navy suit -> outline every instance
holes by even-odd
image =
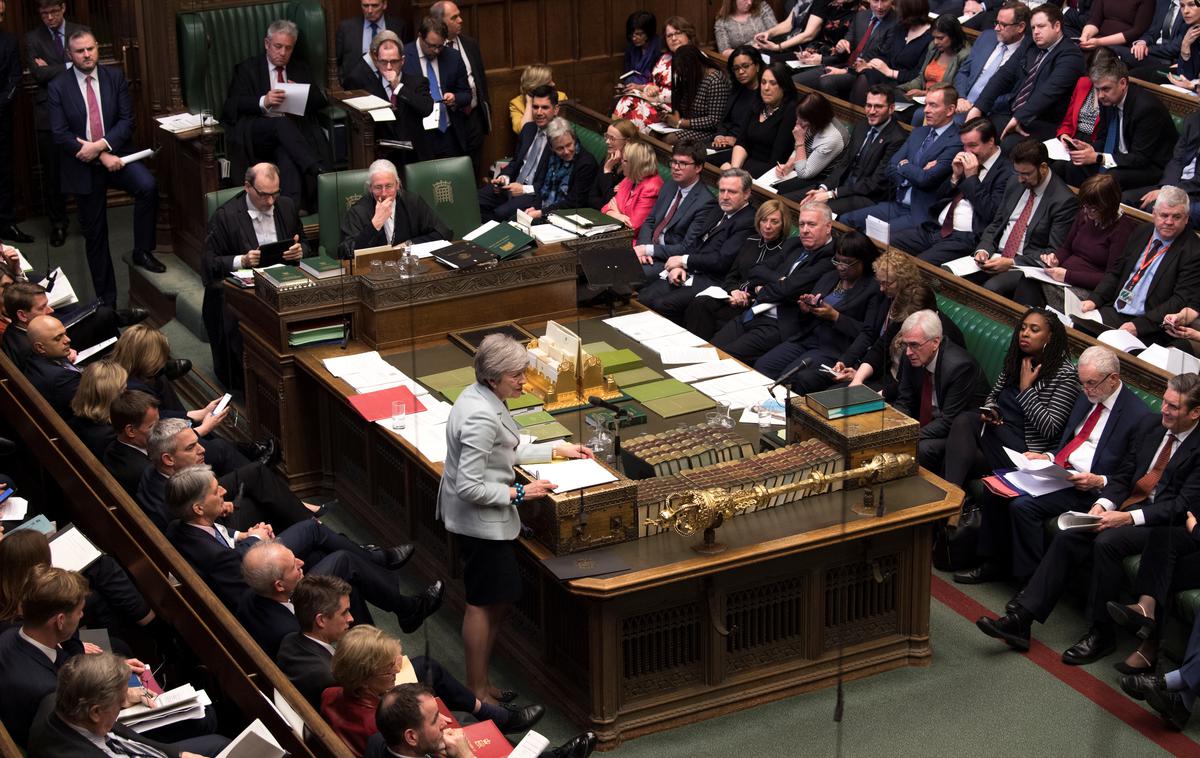
[[[905,142],[906,134],[897,119],[893,117],[878,132],[873,142],[864,149],[863,145],[871,128],[865,119],[855,122],[847,147],[833,163],[823,183],[826,188],[836,189],[837,197],[828,202],[832,211],[840,214],[884,200],[889,188],[886,175],[889,161]],[[792,199],[802,199],[791,194]]]
[[[1079,78],[1085,75],[1083,54],[1076,43],[1066,37],[1064,28],[1064,37],[1048,51],[1037,70],[1032,89],[1026,100],[1017,108],[1017,98],[1029,74],[1034,68],[1043,51],[1032,43],[1026,47],[1023,56],[1019,50],[992,78],[974,105],[993,119],[999,135],[1011,118],[1015,118],[1020,126],[1035,139],[1042,141],[1054,135],[1070,103],[1072,93]],[[1004,141],[1005,151],[1025,137],[1014,131]],[[1000,104],[1000,97],[1009,96],[1009,102]]]
[[[529,208],[530,199],[524,195],[511,197],[507,190],[496,187],[489,183],[479,189],[479,200],[481,215],[485,218],[492,218],[500,207],[504,206],[505,220],[515,214],[515,206],[509,209],[510,204]],[[521,172],[527,160],[534,159],[529,154],[539,131],[536,124],[529,122],[523,126],[518,136],[517,148],[511,161],[501,170],[500,175],[513,182]],[[540,155],[536,157],[538,164],[532,176],[544,175],[553,151],[547,137]]]
[[[444,133],[437,129],[428,130],[426,134],[434,157],[438,158],[465,155],[468,151],[469,127],[462,109],[469,106],[471,99],[471,91],[466,69],[461,56],[456,50],[444,48],[436,57],[439,91],[443,94],[454,93],[456,104],[452,107],[443,106],[438,102],[434,102],[434,108],[447,107],[448,128]],[[425,69],[425,64],[419,55],[418,41],[406,43],[404,50],[405,60],[403,68],[405,73],[423,76],[429,79],[430,91],[434,91],[434,83]]]
[[[0,633],[0,685],[3,689],[4,697],[0,699],[0,718],[18,745],[24,745],[28,740],[30,725],[42,699],[56,688],[58,667],[72,655],[82,653],[82,645],[75,638],[62,644],[57,663],[51,662],[44,653],[19,636],[19,626],[14,626]]]
[[[349,74],[353,69],[355,62],[363,63],[363,56],[368,53],[368,48],[362,47],[366,29],[366,19],[360,14],[340,21],[335,36],[335,59],[337,63],[339,79],[345,89],[357,89],[349,80]],[[380,19],[377,34],[385,30],[395,32],[404,43],[411,42],[413,37],[402,18],[387,13]]]
[[[654,244],[653,264],[643,264],[643,270],[648,279],[657,275],[664,267],[666,259],[671,256],[687,254],[694,249],[700,236],[710,225],[707,220],[709,215],[721,212],[713,195],[705,185],[698,181],[692,185],[661,233],[662,242],[651,238],[659,224],[668,214],[680,187],[668,179],[664,184],[650,213],[639,231],[636,245]]]
[[[933,410],[931,421],[920,428],[918,447],[919,464],[934,471],[941,470],[945,456],[946,440],[955,417],[962,412],[974,412],[988,392],[981,369],[973,357],[963,348],[947,340],[944,335],[939,348],[934,374],[934,389],[937,405]],[[901,357],[898,381],[899,388],[895,408],[915,419],[919,419],[923,383],[928,372],[925,366],[913,367],[907,359]]]
[[[31,383],[63,419],[69,421],[73,416],[70,404],[79,386],[81,375],[80,370],[66,363],[66,359],[52,360],[40,354],[31,357],[27,363],[24,372]]]
[[[1200,228],[1200,171],[1195,171],[1194,165],[1192,178],[1186,180],[1182,178],[1183,172],[1195,163],[1200,167],[1200,111],[1191,114],[1185,119],[1181,135],[1175,145],[1171,159],[1167,163],[1158,184],[1129,190],[1123,194],[1122,201],[1137,206],[1145,193],[1166,185],[1178,186],[1186,191],[1192,199],[1191,206],[1190,222],[1193,228]]]
[[[1001,556],[1011,533],[1014,576],[1022,577],[1031,575],[1044,555],[1044,520],[1070,510],[1088,511],[1096,498],[1096,494],[1070,488],[1038,497],[1023,495],[997,508],[988,507],[985,512],[980,537],[981,549],[985,555]],[[1139,442],[1152,412],[1128,386],[1123,386],[1114,403],[1098,442],[1089,473],[1105,476],[1114,475]],[[1077,397],[1059,443],[1051,455],[1066,446],[1073,438],[1095,406],[1082,391]]]
[[[434,105],[429,92],[429,83],[426,77],[402,71],[396,104],[392,108],[396,121],[376,123],[374,128],[377,139],[405,140],[412,142],[412,150],[397,150],[394,154],[396,164],[403,164],[431,159],[432,155],[428,146],[421,120],[429,115]],[[360,59],[352,62],[343,77],[344,89],[361,89],[390,102],[390,97],[379,74],[364,61]]]
[[[87,139],[88,111],[73,68],[61,74],[50,83],[47,93],[47,108],[53,139],[60,151],[59,162],[61,186],[67,191],[75,194],[86,244],[87,257],[95,293],[107,306],[116,307],[117,286],[109,248],[107,212],[107,191],[110,186],[123,190],[134,197],[134,251],[149,254],[156,248],[157,186],[144,161],[127,165],[119,171],[109,172],[98,159],[85,163],[75,158],[81,146],[77,139]],[[100,100],[104,135],[113,155],[123,156],[133,152],[134,112],[126,81],[119,69],[97,66],[93,73]]]
[[[1124,116],[1119,121],[1121,138],[1124,142],[1126,150],[1122,152],[1118,140],[1110,153],[1116,165],[1107,171],[1118,181],[1121,188],[1134,188],[1153,184],[1158,180],[1171,156],[1179,134],[1165,105],[1152,93],[1140,86],[1129,86],[1123,109]],[[1055,170],[1062,170],[1068,185],[1079,186],[1089,177],[1099,172],[1099,164],[1076,166],[1064,161],[1055,161]],[[1105,151],[1107,137],[1116,118],[1117,108],[1102,106],[1100,120],[1093,135],[1092,144],[1098,153]]]
[[[282,639],[289,634],[300,632],[300,626],[295,614],[281,603],[249,591],[243,595],[236,608],[235,616],[249,634],[272,659],[276,657]]]
[[[721,284],[747,239],[754,231],[755,208],[748,204],[727,218],[719,209],[708,216],[709,223],[698,241],[698,246],[687,254],[687,273],[695,279],[691,286],[678,286],[656,276],[644,285],[637,295],[640,303],[681,324],[688,305],[697,293],[711,286]]]
[[[299,631],[287,635],[279,642],[275,660],[280,669],[289,679],[297,689],[314,707],[319,708],[322,693],[327,688],[335,685],[331,670],[332,654],[325,648]]]
[[[113,441],[105,451],[102,460],[105,467],[132,498],[136,495],[143,473],[150,464],[148,456],[135,448],[119,441]]]
[[[951,175],[953,157],[963,149],[957,126],[952,123],[942,128],[941,133],[922,149],[923,144],[932,129],[924,126],[916,128],[888,164],[887,176],[895,188],[895,199],[843,214],[838,220],[860,230],[864,229],[867,217],[872,216],[888,222],[893,233],[917,224],[927,216],[941,186]],[[912,194],[907,205],[904,200],[910,188]],[[926,169],[931,160],[935,164]]]

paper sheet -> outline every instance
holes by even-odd
[[[153,155],[155,151],[152,149],[144,149],[128,155],[120,157],[121,163],[128,164],[135,163],[143,160]]]
[[[368,111],[376,109],[390,109],[390,105],[389,101],[374,95],[367,95],[343,100],[343,104],[361,111]]]
[[[1065,287],[1069,286],[1067,283],[1058,281],[1052,278],[1043,268],[1036,266],[1018,266],[1013,266],[1017,270],[1021,271],[1025,277],[1056,286]]]
[[[659,352],[660,360],[666,365],[694,364],[714,362],[720,359],[716,349],[711,347],[673,347]]]
[[[429,115],[422,119],[422,128],[426,131],[436,130],[439,128],[440,114],[444,104],[436,101],[432,110]]]
[[[463,238],[466,241],[472,241],[478,237],[490,231],[498,226],[499,222],[494,220],[490,220],[482,224],[478,227],[464,235]]]
[[[411,254],[420,259],[432,257],[433,253],[452,244],[450,241],[442,240],[435,240],[419,243],[412,243],[410,250]]]
[[[1057,138],[1049,138],[1042,143],[1047,147],[1050,161],[1070,161],[1070,157],[1069,152],[1061,140]]]
[[[618,478],[593,459],[575,459],[565,461],[530,465],[522,467],[536,479],[545,479],[557,485],[555,493],[569,492],[615,481]]]
[[[1067,316],[1074,320],[1078,319],[1089,320],[1099,323],[1103,323],[1097,309],[1084,313],[1081,309],[1081,301],[1069,287],[1064,290],[1064,309]]]
[[[2,504],[0,504],[0,521],[6,521],[24,519],[28,511],[28,501],[23,498],[15,496],[11,496]]]
[[[51,559],[51,565],[55,567],[73,571],[79,571],[88,566],[102,555],[101,551],[94,546],[75,526],[70,526],[50,540]]]
[[[698,297],[706,297],[723,300],[730,300],[730,294],[720,287],[713,284],[695,295]]]
[[[299,116],[304,116],[311,84],[287,82],[285,83],[272,83],[273,89],[285,91],[285,99],[273,110],[278,113],[284,113]]]
[[[1177,348],[1172,347],[1168,348],[1157,344],[1152,344],[1137,356],[1141,360],[1168,371],[1176,375],[1184,373],[1200,373],[1200,358],[1185,353]]]
[[[704,380],[749,371],[746,367],[735,359],[729,358],[722,360],[683,366],[667,369],[667,373],[674,378],[687,383],[691,383]]]
[[[374,122],[393,122],[397,120],[395,113],[391,108],[382,108],[380,109],[369,110],[369,114]]]
[[[1015,487],[1035,497],[1072,487],[1071,483],[1067,480],[1036,476],[1020,471],[1012,471],[1005,474],[1001,477]]]
[[[979,272],[981,269],[973,256],[966,256],[943,263],[941,267],[960,277]]]
[[[1135,350],[1144,350],[1147,346],[1144,342],[1134,335],[1124,330],[1118,329],[1113,329],[1102,332],[1097,338],[1099,341],[1124,352],[1131,352]]]
[[[1159,85],[1167,90],[1192,97],[1196,97],[1196,92],[1174,84],[1167,83]]]
[[[663,123],[659,122],[650,125],[648,130],[666,135],[682,131],[679,127],[671,127]]]
[[[1023,473],[1042,478],[1067,479],[1073,474],[1069,470],[1055,464],[1052,460],[1040,459],[1029,459],[1022,453],[1004,447],[1005,453],[1017,468]]]
[[[93,356],[106,349],[117,342],[118,337],[110,337],[110,338],[78,352],[75,361],[77,365],[83,363]]]
[[[682,331],[668,336],[642,340],[642,345],[657,354],[672,348],[689,347],[701,347],[709,345],[703,338],[686,331]]]
[[[865,232],[866,236],[886,246],[889,244],[890,236],[890,224],[882,219],[869,215],[866,219],[865,224]]]

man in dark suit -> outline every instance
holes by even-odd
[[[954,419],[960,412],[975,412],[987,392],[979,365],[966,350],[943,338],[941,323],[935,311],[923,310],[911,314],[902,324],[899,336],[907,359],[900,360],[899,389],[895,408],[920,422],[918,457],[920,465],[936,472],[942,469],[947,438]]]
[[[46,288],[27,280],[14,282],[4,289],[3,304],[10,323],[0,343],[0,347],[19,369],[24,370],[25,365],[33,353],[27,331],[30,320],[41,315],[55,315],[63,321],[75,349],[82,350],[119,335],[118,328],[138,323],[148,317],[148,311],[142,308],[112,309],[98,301],[76,304],[56,309],[50,306]]]
[[[1015,56],[1022,56],[1031,43],[1027,37],[1031,16],[1030,7],[1019,0],[1008,0],[998,9],[993,27],[983,30],[971,47],[971,51],[956,73],[953,83],[960,95],[956,108],[956,121],[964,122],[968,113],[997,72]],[[1007,98],[1002,96],[992,107],[1002,107]]]
[[[389,161],[380,159],[373,162],[368,169],[367,192],[348,210],[341,223],[341,242],[338,248],[339,257],[347,259],[353,258],[355,250],[385,245],[394,245],[404,242],[418,242],[453,239],[453,233],[418,194],[409,192],[402,187],[396,166]]]
[[[234,270],[259,267],[261,261],[260,246],[291,239],[293,245],[281,254],[284,261],[294,263],[304,256],[303,230],[298,209],[290,197],[280,195],[280,176],[277,168],[271,163],[260,163],[248,168],[244,178],[244,190],[220,207],[210,218],[204,247],[202,272],[205,285],[202,314],[210,345],[214,371],[219,381],[227,388],[240,388],[243,384],[242,367],[242,342],[237,320],[224,306],[224,280]]]
[[[392,31],[380,32],[371,44],[369,64],[365,59],[352,62],[344,78],[344,86],[348,89],[362,89],[391,103],[395,121],[375,123],[376,138],[410,142],[412,150],[394,150],[401,163],[421,161],[431,158],[422,122],[433,110],[433,101],[429,93],[429,82],[424,76],[403,71],[404,60],[403,43]]]
[[[158,400],[151,394],[134,390],[126,390],[111,402],[109,417],[117,437],[104,452],[103,461],[105,467],[131,497],[135,497],[144,472],[150,465],[148,454],[148,440],[153,428],[159,419]]]
[[[290,606],[293,591],[304,576],[303,563],[283,543],[258,541],[246,551],[242,560],[242,576],[249,589],[238,602],[235,615],[249,634],[272,659],[276,657],[281,639],[290,634],[299,632],[300,628],[296,615]]]
[[[1130,87],[1128,68],[1119,60],[1103,60],[1094,64],[1089,74],[1095,89],[1101,113],[1091,141],[1075,140],[1068,143],[1070,162],[1055,162],[1055,170],[1060,171],[1069,185],[1078,186],[1087,178],[1103,171],[1112,175],[1122,188],[1134,188],[1152,184],[1160,177],[1173,152],[1177,137],[1177,132],[1166,106],[1152,93],[1141,87]]]
[[[1161,327],[1164,316],[1177,312],[1200,296],[1200,240],[1188,232],[1189,198],[1183,190],[1167,185],[1159,191],[1153,210],[1153,225],[1143,225],[1134,231],[1127,243],[1119,269],[1109,271],[1081,306],[1085,312],[1097,310],[1106,325],[1128,331],[1146,343],[1170,340]]]
[[[794,303],[800,294],[812,292],[813,286],[822,276],[833,269],[832,213],[824,203],[808,202],[801,207],[798,216],[798,232],[795,238],[788,241],[775,270],[766,264],[756,265],[751,272],[751,279],[766,282],[749,295],[746,313],[727,322],[712,338],[712,343],[744,363],[752,364],[768,351],[783,341],[785,332],[790,336],[799,322],[798,313],[785,313],[781,324],[779,306]],[[774,304],[775,308],[766,308],[754,315],[754,306]]]
[[[831,54],[826,55],[813,51],[807,51],[800,54],[802,64],[820,64],[795,77],[796,83],[814,88],[843,99],[847,99],[863,61],[883,57],[898,21],[894,0],[870,0],[869,7],[857,12],[845,37],[837,42]]]
[[[681,255],[673,255],[666,259],[663,271],[640,289],[638,297],[640,303],[681,324],[688,305],[697,293],[722,282],[747,239],[754,231],[755,210],[749,203],[753,177],[743,169],[731,168],[722,172],[718,184],[718,205],[721,212],[708,215],[707,227],[698,240],[695,248]]]
[[[802,205],[812,201],[826,203],[834,213],[840,214],[884,201],[890,186],[886,176],[887,168],[892,158],[905,142],[907,134],[894,117],[894,88],[876,85],[868,89],[864,107],[866,118],[854,124],[848,146],[833,163],[825,180],[818,188],[808,191],[801,201]]]
[[[1016,181],[1010,181],[996,210],[973,253],[981,271],[966,277],[994,292],[1011,297],[1022,277],[1021,271],[1012,269],[1016,265],[1041,265],[1040,255],[1056,251],[1066,239],[1078,210],[1078,200],[1070,188],[1050,170],[1047,149],[1043,143],[1025,139],[1009,152]]]
[[[1031,21],[1033,45],[1027,48],[1024,55],[1014,55],[991,79],[968,114],[968,119],[984,115],[991,117],[999,132],[1002,147],[1006,152],[1019,141],[1030,136],[1041,142],[1054,135],[1068,107],[1076,81],[1085,74],[1083,56],[1077,44],[1064,35],[1062,10],[1051,4],[1044,4],[1033,10]],[[1009,99],[1006,104],[1000,100],[1006,94]]]
[[[125,164],[120,156],[131,154],[134,123],[132,102],[125,79],[118,68],[99,67],[97,41],[89,31],[73,33],[66,44],[73,67],[53,80],[48,87],[47,108],[54,140],[60,151],[60,174],[63,186],[75,195],[85,238],[88,263],[96,296],[111,308],[116,306],[117,286],[109,248],[107,212],[107,193],[110,186],[127,191],[135,200],[133,263],[151,272],[162,273],[166,267],[152,255],[156,245],[157,184],[144,162]]]
[[[931,87],[926,94],[926,125],[915,129],[888,163],[887,176],[895,188],[895,199],[855,210],[840,216],[838,220],[861,231],[865,228],[867,216],[872,216],[888,222],[892,233],[917,224],[928,215],[930,208],[936,200],[938,190],[952,172],[952,161],[962,148],[959,131],[952,121],[958,93],[949,85],[939,84]]]
[[[295,23],[280,19],[269,26],[264,42],[265,53],[243,61],[235,67],[221,116],[227,130],[234,175],[238,175],[254,163],[266,160],[277,166],[280,174],[281,191],[299,207],[315,208],[315,177],[333,163],[331,148],[317,120],[317,115],[328,103],[319,82],[315,82],[306,63],[292,57],[299,32]],[[310,84],[302,117],[286,114],[280,108],[287,93],[275,85],[285,83]]]
[[[458,51],[462,57],[471,91],[471,103],[464,110],[470,130],[466,146],[475,166],[476,175],[482,174],[481,155],[483,142],[491,130],[491,113],[486,72],[479,44],[475,39],[462,33],[464,24],[461,12],[457,4],[448,0],[439,0],[430,6],[430,16],[446,22],[448,33],[446,43],[447,47]]]
[[[1073,487],[1035,497],[1023,495],[1010,501],[990,498],[981,502],[983,509],[977,552],[982,561],[978,567],[954,574],[955,582],[971,584],[990,581],[1006,575],[1007,556],[1012,555],[1011,574],[1023,581],[1032,574],[1044,555],[1044,521],[1067,511],[1084,511],[1091,507],[1096,494],[1136,448],[1145,420],[1152,415],[1145,403],[1121,381],[1119,360],[1115,352],[1106,346],[1094,345],[1080,353],[1077,370],[1083,392],[1078,395],[1056,450],[1046,453],[1025,453],[1026,457],[1047,459],[1075,471],[1070,480]]]
[[[371,48],[373,41],[378,34],[384,31],[393,32],[402,43],[410,42],[413,38],[403,19],[395,15],[387,14],[388,0],[361,0],[360,5],[363,14],[343,19],[338,26],[335,38],[335,58],[337,63],[339,79],[344,89],[356,89],[346,80],[356,62],[364,62],[363,58]]]
[[[1125,190],[1122,194],[1122,202],[1146,210],[1152,207],[1158,196],[1161,187],[1171,185],[1183,189],[1189,195],[1190,223],[1193,229],[1200,229],[1200,178],[1196,169],[1200,166],[1200,111],[1192,113],[1185,119],[1181,135],[1175,145],[1171,159],[1167,163],[1158,182],[1151,185]]]
[[[47,104],[49,83],[68,69],[67,40],[77,32],[85,30],[83,26],[65,20],[65,0],[38,0],[37,5],[41,21],[37,27],[27,32],[25,38],[28,68],[37,88],[34,97],[34,121],[37,139],[37,148],[41,166],[42,193],[51,228],[50,245],[56,247],[63,245],[66,237],[68,221],[65,198],[62,192],[60,178],[60,151],[53,138]]]
[[[323,690],[335,684],[330,667],[335,646],[355,621],[350,604],[351,586],[338,577],[309,574],[301,578],[290,595],[298,630],[283,637],[279,644],[275,659],[280,669],[308,701],[318,708]]]
[[[938,200],[930,209],[931,214],[917,226],[904,229],[891,236],[892,245],[937,266],[971,253],[998,209],[1013,172],[1011,162],[1002,155],[996,140],[996,130],[988,119],[977,118],[962,126],[959,134],[964,149],[953,158],[950,180],[937,190]]]
[[[1109,46],[1131,70],[1131,75],[1136,78],[1161,84],[1168,82],[1163,72],[1174,65],[1179,56],[1182,42],[1188,26],[1180,10],[1180,0],[1157,0],[1153,20],[1144,35],[1130,45]]]
[[[512,203],[523,195],[533,192],[535,179],[548,163],[552,151],[545,133],[546,126],[558,115],[557,90],[549,85],[543,85],[533,89],[529,94],[532,121],[523,126],[518,137],[518,145],[513,158],[502,170],[498,176],[479,190],[479,203],[482,216],[489,219],[500,206]]]
[[[34,238],[16,227],[13,190],[12,153],[12,140],[13,106],[22,75],[17,38],[7,31],[0,30],[0,238],[23,242],[33,242]],[[0,0],[0,23],[4,20],[6,2]]]
[[[523,186],[521,195],[512,198],[491,209],[488,218],[501,223],[512,219],[519,210],[524,210],[533,219],[545,219],[548,213],[561,209],[585,208],[599,172],[598,163],[589,151],[582,149],[570,122],[558,116],[546,125],[545,136],[551,156],[541,162],[530,186]],[[515,186],[511,183],[504,188],[512,192]]]
[[[215,756],[228,746],[230,740],[220,735],[212,734],[168,744],[157,741],[117,723],[118,712],[129,703],[131,690],[128,686],[130,668],[122,659],[110,653],[78,655],[66,661],[59,670],[56,690],[43,699],[30,728],[30,758],[96,758],[107,755],[162,755],[168,758],[198,758],[202,755]]]
[[[1106,606],[1119,597],[1124,578],[1123,559],[1143,552],[1153,527],[1177,523],[1200,495],[1200,435],[1193,434],[1200,419],[1200,376],[1185,373],[1171,378],[1164,393],[1159,424],[1151,416],[1133,455],[1126,455],[1115,475],[1109,477],[1088,513],[1099,518],[1096,529],[1076,529],[1058,533],[1023,591],[1010,605],[1011,609],[999,620],[985,615],[976,622],[981,630],[1019,650],[1029,649],[1031,621],[1045,622],[1075,569],[1092,556],[1092,567],[1088,605],[1091,627],[1083,637],[1063,653],[1062,662],[1079,666],[1103,658],[1115,649],[1115,627]]]
[[[28,333],[34,354],[26,364],[25,372],[26,376],[63,420],[70,420],[73,416],[70,404],[78,388],[82,371],[72,362],[71,342],[61,322],[52,316],[39,316],[30,321]]]
[[[425,132],[433,157],[438,158],[459,156],[468,154],[470,130],[464,109],[470,106],[472,93],[462,56],[456,51],[446,47],[448,32],[446,23],[427,16],[422,23],[416,40],[404,46],[404,71],[412,75],[424,75],[428,81],[434,108],[425,125]]]
[[[680,142],[673,147],[670,165],[671,180],[664,184],[650,214],[639,231],[634,248],[648,280],[664,269],[667,258],[684,254],[695,247],[696,242],[707,227],[706,220],[710,214],[718,212],[716,199],[699,181],[706,157],[706,150],[701,144]]]
[[[348,581],[367,602],[396,615],[402,631],[410,634],[440,607],[445,585],[438,580],[414,597],[402,593],[398,576],[393,572],[412,556],[411,546],[367,550],[311,519],[293,525],[276,536],[269,524],[261,523],[243,532],[230,533],[216,522],[228,515],[235,506],[223,498],[226,493],[209,466],[201,464],[177,471],[167,482],[167,508],[179,520],[171,525],[167,537],[227,606],[234,608],[247,588],[241,573],[242,556],[256,541],[276,539],[301,559],[312,563],[311,572],[338,576]]]

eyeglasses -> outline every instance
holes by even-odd
[[[1009,23],[1003,22],[997,19],[993,25],[994,27],[1005,28],[1016,26],[1022,22],[1011,22]]]
[[[749,70],[756,68],[756,64],[752,63],[746,63],[742,64],[734,64],[731,69],[736,72],[741,72]]]
[[[667,33],[663,36],[667,39],[683,36],[687,36],[683,32],[679,31],[672,31]]]
[[[603,139],[607,142],[622,142],[626,141],[626,138],[620,136],[616,137],[606,134],[605,134]]]
[[[860,260],[852,258],[847,259],[847,258],[834,257],[832,260],[833,265],[838,268],[848,268],[862,262]]]
[[[1092,390],[1104,383],[1109,377],[1113,376],[1113,371],[1096,380],[1090,381],[1081,381],[1081,384],[1085,389]]]
[[[395,190],[397,188],[397,184],[393,183],[386,184],[374,184],[369,187],[370,190],[374,192],[379,192]]]
[[[255,193],[261,197],[265,198],[276,199],[281,195],[281,191],[277,191],[268,193],[261,190],[251,183],[250,188],[254,190]]]
[[[672,159],[670,162],[670,166],[673,168],[686,168],[691,167],[696,165],[696,163],[692,161],[684,161]]]
[[[400,68],[403,64],[403,58],[398,59],[393,59],[389,60],[383,59],[377,59],[377,66],[380,68],[393,68],[391,67]]]
[[[931,341],[935,338],[928,338],[921,341],[908,341],[900,342],[905,351],[912,351],[914,352],[924,345]]]

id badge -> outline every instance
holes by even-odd
[[[1123,288],[1116,299],[1117,304],[1122,307],[1133,299],[1131,289]]]

